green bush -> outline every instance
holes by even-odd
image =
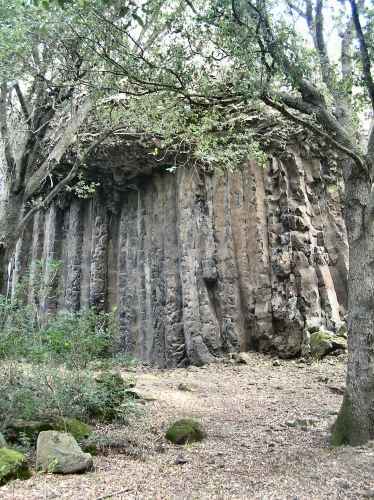
[[[126,383],[119,374],[104,373],[96,380],[92,371],[87,370],[81,371],[69,370],[64,367],[59,367],[11,364],[5,367],[0,374],[0,389],[2,396],[0,400],[0,414],[6,417],[0,421],[0,428],[6,436],[11,431],[18,427],[29,438],[34,438],[32,428],[36,428],[35,434],[44,426],[55,428],[51,423],[61,421],[61,418],[69,417],[68,422],[75,418],[84,422],[121,420],[125,421],[134,407],[134,401],[126,395],[126,389],[133,381]],[[20,421],[26,422],[26,427],[19,426]],[[30,429],[31,435],[27,435],[27,429]]]
[[[7,300],[0,296],[0,316],[4,317],[7,313],[6,319],[0,323],[0,359],[22,359],[36,363],[51,362],[61,363],[74,368],[84,368],[92,361],[102,358],[108,358],[112,356],[112,346],[117,335],[115,322],[113,318],[113,313],[97,313],[93,308],[74,313],[64,311],[51,318],[45,326],[40,326],[35,317],[35,312],[31,306],[9,304]]]
[[[0,448],[0,486],[1,486],[11,479],[28,479],[31,475],[25,456],[21,453],[17,451],[5,448]]]
[[[119,355],[116,351],[116,343],[118,339],[118,321],[115,313],[106,313],[88,309],[75,313],[64,311],[54,315],[40,317],[37,297],[46,285],[42,278],[32,285],[33,305],[27,305],[31,293],[27,286],[20,285],[11,299],[0,295],[0,409],[0,429],[9,439],[26,449],[33,445],[40,430],[64,428],[86,436],[87,430],[83,423],[100,422],[117,420],[126,421],[129,413],[135,409],[135,403],[125,390],[134,384],[133,380],[124,381],[120,375],[109,370],[117,365],[132,365],[134,361],[130,358]],[[52,262],[51,279],[55,282],[60,268],[59,264]],[[43,272],[43,264],[39,263],[39,269]],[[77,430],[77,420],[82,423]],[[101,370],[100,376],[94,371]]]

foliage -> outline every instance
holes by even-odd
[[[48,365],[24,365],[3,362],[0,377],[0,389],[3,395],[0,401],[0,413],[6,417],[0,423],[2,430],[14,427],[20,419],[26,422],[36,422],[45,423],[51,429],[51,422],[59,422],[61,418],[77,419],[88,422],[115,420],[125,421],[134,407],[134,402],[126,396],[127,383],[123,381],[117,386],[103,384],[95,380],[93,372],[86,370],[69,370],[64,367],[59,367]],[[106,377],[110,378],[112,375],[107,373]]]
[[[24,455],[18,451],[5,448],[0,448],[0,486],[4,484],[8,481],[12,479],[27,479],[31,477],[31,473],[28,467],[26,459]]]
[[[36,267],[41,271],[34,276],[33,290],[34,304],[27,304],[28,288],[21,281],[12,298],[0,296],[0,390],[3,396],[0,400],[0,414],[5,416],[0,423],[0,427],[10,439],[27,448],[34,443],[39,432],[48,429],[67,430],[80,439],[87,436],[89,428],[84,422],[126,420],[128,415],[135,407],[134,402],[126,393],[126,389],[135,383],[132,379],[124,381],[120,375],[109,370],[114,366],[134,362],[127,357],[121,357],[115,352],[118,333],[118,322],[114,311],[110,313],[98,312],[94,309],[87,309],[75,313],[66,311],[44,317],[40,316],[37,297],[42,293],[47,279],[42,273],[47,267],[39,262]],[[52,286],[61,264],[53,261],[47,274],[53,280],[48,284]],[[96,375],[99,368],[103,370],[100,375]]]
[[[44,325],[38,321],[36,307],[31,305],[25,305],[20,301],[0,296],[0,359],[14,359],[37,363],[52,362],[65,365],[66,367],[79,369],[84,368],[91,362],[108,358],[112,355],[112,347],[117,335],[117,324],[113,313],[98,313],[93,309],[87,309],[75,313],[64,311],[48,318],[48,322]]]
[[[81,442],[89,437],[92,433],[92,428],[87,424],[75,418],[69,418],[63,417],[58,419],[54,422],[53,429],[56,430],[69,433],[78,441],[76,442]]]

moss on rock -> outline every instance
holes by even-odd
[[[321,358],[325,355],[332,350],[331,336],[330,332],[320,330],[310,335],[310,348],[312,356],[317,358]]]
[[[9,481],[13,479],[28,479],[31,475],[25,456],[21,453],[17,451],[11,449],[5,448],[0,448],[0,485],[2,485]]]
[[[25,436],[29,441],[31,445],[35,444],[40,432],[51,430],[61,431],[69,433],[79,442],[88,437],[92,432],[92,428],[87,424],[77,419],[73,418],[62,417],[57,419],[48,421],[36,421],[16,420],[8,424],[6,431],[6,437],[10,443],[21,443]]]
[[[181,419],[172,424],[169,428],[166,433],[166,438],[170,441],[175,444],[183,444],[195,442],[203,440],[206,436],[206,434],[203,430],[199,422],[193,419]]]
[[[347,340],[343,336],[339,336],[335,335],[331,332],[323,330],[318,330],[320,331],[315,332],[310,335],[310,351],[312,356],[319,359],[333,351],[339,349],[347,350]]]
[[[332,446],[337,447],[342,445],[351,444],[352,436],[353,425],[352,410],[352,406],[350,398],[345,394],[341,408],[337,418],[332,428],[331,443]]]
[[[69,433],[79,442],[83,441],[83,440],[88,438],[92,432],[92,428],[87,424],[77,419],[73,418],[66,418],[64,417],[59,419],[55,422],[53,426],[53,430],[55,430]]]

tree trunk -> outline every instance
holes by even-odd
[[[360,445],[374,438],[374,226],[373,209],[370,202],[370,196],[371,184],[367,177],[346,173],[346,195],[345,216],[347,228],[349,245],[348,312],[348,360],[346,384],[346,389],[342,405],[333,429],[332,444],[338,446],[343,444]]]
[[[15,250],[17,240],[20,235],[16,235],[16,229],[20,220],[21,220],[24,210],[23,192],[21,192],[16,194],[11,191],[11,180],[5,179],[1,194],[0,207],[0,293],[4,294],[7,292],[8,278],[8,266],[11,258]]]

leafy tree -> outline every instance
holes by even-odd
[[[24,29],[28,21],[9,29],[9,22],[2,23],[0,40],[6,39],[6,30],[15,29],[15,47],[27,47],[31,58],[25,58],[11,47],[4,47],[11,67],[17,69],[11,58],[21,64],[20,73],[26,82],[33,75],[44,84],[43,99],[52,100],[46,80],[52,72],[58,94],[52,109],[54,119],[63,108],[66,92],[70,93],[69,104],[83,94],[90,107],[91,127],[112,130],[116,126],[119,134],[153,140],[155,157],[165,148],[181,158],[193,158],[206,168],[218,168],[234,166],[250,155],[263,159],[257,143],[256,122],[266,106],[287,121],[297,124],[334,151],[338,156],[345,185],[345,214],[350,251],[350,267],[348,284],[349,306],[349,355],[346,394],[335,427],[333,442],[358,444],[374,437],[374,342],[374,270],[372,262],[374,242],[372,178],[374,142],[374,131],[360,130],[363,113],[374,111],[374,85],[371,68],[374,46],[374,11],[361,0],[337,0],[333,3],[320,0],[161,0],[93,2],[63,1],[63,11],[52,1],[44,2],[48,8],[42,13],[39,6],[24,5],[12,0],[25,17],[34,16],[35,29]],[[25,160],[18,165],[12,158],[9,128],[4,120],[9,90],[13,89],[19,100],[18,106],[37,146],[40,126],[31,123],[30,117],[39,113],[26,113],[12,75],[3,75],[1,128],[8,171],[13,184],[12,197],[22,206],[41,191],[41,182],[60,168],[62,158],[82,131],[81,121],[73,120],[74,125],[63,128],[69,137],[56,158],[54,148],[39,166],[29,175]],[[45,67],[41,72],[35,48],[44,52]],[[27,147],[26,158],[35,158],[35,149]],[[333,26],[339,37],[329,40],[328,33]],[[49,202],[54,191],[49,189],[41,206]],[[14,20],[5,7],[1,15]],[[73,177],[78,171],[79,160],[72,169]],[[22,180],[28,180],[20,191]]]
[[[94,104],[84,86],[85,75],[89,71],[91,63],[79,40],[68,26],[79,26],[79,5],[63,11],[56,6],[37,5],[19,0],[9,0],[0,2],[0,55],[2,63],[0,71],[0,126],[3,153],[0,164],[2,169],[0,233],[0,266],[3,284],[8,261],[18,237],[37,210],[44,209],[75,178],[90,152],[111,134],[112,130],[106,129],[92,140],[87,141],[83,124],[87,122],[88,115]],[[67,152],[73,149],[75,153],[68,158]]]

